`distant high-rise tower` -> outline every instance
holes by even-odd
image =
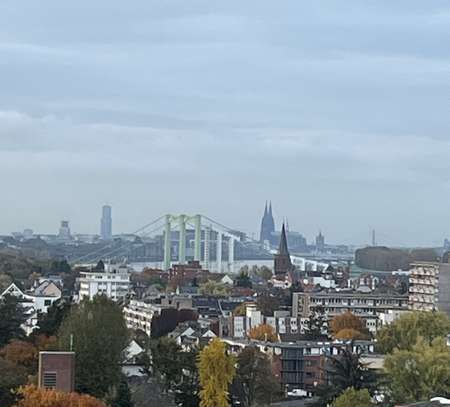
[[[283,222],[281,233],[279,247],[278,252],[274,258],[274,273],[276,277],[283,277],[294,268],[291,262],[290,255],[288,248],[286,233],[284,224]]]
[[[111,240],[112,238],[112,210],[111,206],[105,204],[102,208],[101,228],[100,232],[101,238],[103,240]]]
[[[269,205],[269,209],[266,202],[265,208],[264,215],[261,222],[260,241],[262,244],[266,241],[271,241],[273,237],[272,236],[272,235],[275,231],[275,225],[272,210],[272,206],[270,201]]]
[[[62,221],[61,221],[59,230],[58,237],[60,240],[70,240],[71,238],[71,234],[69,225],[69,221],[65,220],[64,220]]]

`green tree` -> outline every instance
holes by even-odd
[[[401,403],[406,403],[429,399],[436,396],[446,397],[450,397],[450,348],[448,347],[444,338],[437,338],[433,340],[431,344],[425,339],[419,338],[417,344],[413,346],[411,350],[400,350],[396,349],[393,353],[387,356],[384,364],[387,377],[387,382],[392,394],[394,401]]]
[[[270,362],[266,356],[256,348],[250,347],[246,347],[239,355],[237,359],[237,369],[235,378],[233,384],[233,392],[243,404],[244,407],[259,406],[267,405],[279,398],[281,394],[280,388],[280,384],[272,372]]]
[[[180,382],[176,385],[174,390],[175,394],[175,401],[178,406],[189,407],[198,407],[200,402],[199,393],[199,376],[196,362],[198,357],[198,351],[194,349],[188,352],[183,352],[181,358],[182,373]]]
[[[131,393],[127,382],[126,377],[122,377],[122,378],[118,386],[116,391],[116,395],[114,399],[110,404],[111,407],[134,407],[134,404],[131,397]]]
[[[239,274],[236,278],[235,281],[235,285],[238,287],[243,287],[252,288],[252,283],[248,272],[241,270]]]
[[[342,393],[349,388],[353,388],[356,390],[367,389],[371,394],[375,391],[378,378],[375,372],[371,371],[366,364],[361,362],[361,351],[355,352],[352,351],[352,345],[349,345],[338,355],[328,357],[324,370],[328,383],[318,386],[317,393],[319,401],[316,405],[325,406],[332,402]]]
[[[59,331],[59,344],[61,349],[70,350],[72,341],[76,357],[76,390],[82,393],[87,393],[99,398],[103,398],[107,394],[108,390],[118,385],[121,378],[121,369],[120,364],[123,352],[127,344],[128,335],[122,312],[118,305],[104,296],[96,296],[92,301],[85,299],[77,306],[72,308],[69,314],[62,324]]]
[[[382,328],[377,335],[377,340],[380,351],[384,353],[392,353],[395,348],[402,350],[411,350],[416,343],[419,337],[423,338],[426,342],[430,343],[436,338],[446,336],[450,331],[450,319],[445,313],[439,312],[411,312],[403,315],[398,319],[389,325]]]
[[[198,359],[198,364],[200,384],[200,407],[229,407],[228,394],[228,387],[232,382],[235,375],[235,358],[226,353],[225,344],[215,337],[200,353]]]
[[[12,339],[19,339],[24,338],[25,334],[21,326],[26,320],[26,318],[23,307],[20,305],[19,301],[15,296],[9,295],[5,295],[0,301],[0,347],[4,346]]]
[[[0,406],[4,407],[8,407],[12,405],[16,400],[16,396],[14,390],[21,386],[25,385],[27,381],[27,370],[23,367],[17,365],[10,361],[0,358]]]
[[[51,336],[56,335],[64,319],[68,314],[70,310],[70,303],[63,299],[57,300],[59,301],[54,301],[50,307],[48,308],[47,313],[39,313],[37,325],[38,325],[38,329],[33,332],[33,334],[42,334],[47,336]]]
[[[353,388],[349,388],[343,392],[335,401],[332,406],[335,407],[370,407],[375,405],[371,402],[371,397],[367,389],[357,390]]]
[[[271,279],[273,275],[272,270],[268,267],[263,265],[263,266],[260,267],[257,273],[258,276],[267,281]]]

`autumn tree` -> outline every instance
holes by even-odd
[[[232,385],[233,392],[243,404],[243,407],[260,406],[267,405],[276,400],[281,395],[280,384],[272,372],[270,362],[266,355],[265,355],[257,349],[252,347],[246,347],[237,358],[237,369],[235,378]]]
[[[226,352],[225,344],[215,337],[200,353],[198,359],[198,364],[200,384],[200,407],[229,407],[228,392],[228,387],[232,382],[235,375],[235,358]]]
[[[215,296],[226,296],[230,294],[232,290],[227,284],[222,283],[213,281],[214,280],[208,280],[208,281],[200,285],[199,290],[199,291],[202,295]]]
[[[248,336],[252,339],[262,341],[273,342],[277,342],[278,338],[276,333],[273,327],[267,324],[261,324],[259,325],[254,327],[249,330]]]
[[[371,397],[367,389],[357,390],[353,388],[349,388],[343,392],[335,401],[332,405],[332,407],[371,407],[375,405],[371,402]]]
[[[41,406],[50,407],[107,407],[103,402],[91,396],[82,394],[61,392],[53,390],[40,389],[34,386],[25,386],[27,387],[20,388],[18,392],[21,399],[17,402],[16,407],[43,407]]]
[[[444,337],[450,332],[450,319],[445,313],[439,312],[427,312],[418,311],[414,312],[408,312],[390,324],[382,328],[377,335],[377,340],[380,351],[384,353],[391,353],[396,348],[400,350],[411,350],[415,345],[419,337],[430,344],[435,338]]]
[[[436,396],[446,397],[450,397],[450,350],[444,338],[436,338],[430,343],[425,339],[419,338],[418,342],[413,346],[411,350],[403,350],[395,349],[392,354],[386,356],[384,365],[387,378],[388,387],[390,388],[394,401],[400,403],[406,403],[429,399]]]
[[[16,297],[11,295],[6,295],[0,299],[0,347],[5,346],[11,339],[21,339],[26,335],[21,326],[26,321],[26,317],[23,308]]]
[[[20,340],[12,340],[11,342],[0,350],[0,356],[6,360],[12,363],[24,367],[31,375],[37,371],[38,351],[36,347],[32,343]]]
[[[119,384],[121,376],[121,358],[128,341],[128,335],[127,330],[121,309],[116,303],[104,296],[97,296],[92,300],[85,299],[77,306],[72,308],[69,314],[62,324],[59,331],[59,345],[61,350],[70,350],[72,344],[76,360],[76,391],[89,394],[102,399],[108,391]]]
[[[335,316],[331,321],[330,325],[332,334],[335,339],[366,339],[369,337],[369,333],[365,325],[363,320],[349,311],[347,311],[340,315]]]

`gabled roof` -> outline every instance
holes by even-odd
[[[11,283],[1,294],[0,297],[2,297],[8,294],[11,295],[13,295],[17,297],[24,297],[24,293],[15,283]]]

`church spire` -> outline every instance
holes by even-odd
[[[281,233],[279,247],[278,254],[281,255],[288,255],[289,257],[289,252],[287,242],[286,232],[285,228],[285,224],[283,222]]]
[[[269,213],[270,217],[273,217],[272,210],[272,204],[270,200],[269,207]]]

